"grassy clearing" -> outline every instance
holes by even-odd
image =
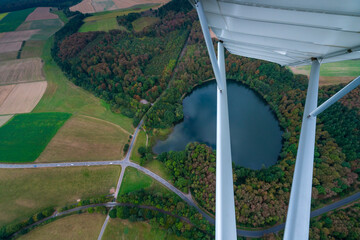
[[[0,22],[5,16],[9,13],[0,13]]]
[[[159,18],[153,17],[143,17],[134,21],[132,24],[135,31],[141,31],[146,27],[151,25],[155,23],[159,20]]]
[[[164,239],[172,240],[176,240],[185,239],[172,234],[168,234],[166,230],[157,228],[152,228],[151,225],[146,222],[131,222],[127,220],[124,220],[117,218],[113,219],[110,219],[104,234],[103,237],[104,240],[121,239],[137,239],[160,240],[166,240]]]
[[[143,167],[144,167],[155,173],[161,177],[169,182],[171,182],[171,175],[163,163],[155,159],[150,161],[149,161],[144,164]]]
[[[127,142],[129,134],[125,133],[123,129],[114,124],[100,120],[79,115],[81,116],[75,116],[69,119],[50,142],[37,160],[37,162],[48,162],[81,161],[108,160],[121,159],[123,156],[123,147]]]
[[[114,113],[110,110],[110,106],[106,103],[85,90],[76,86],[68,80],[61,70],[53,60],[50,54],[50,50],[53,39],[51,38],[45,42],[42,58],[45,62],[43,69],[46,78],[48,82],[48,86],[44,95],[34,110],[34,112],[69,112],[75,114],[79,114],[86,115],[109,121],[118,125],[130,132],[134,130],[131,119],[121,114]]]
[[[40,41],[33,41],[29,40],[31,41],[26,41],[25,44],[22,49],[21,55],[21,59],[32,58],[40,57],[42,56],[43,48],[45,44],[46,41],[38,40]]]
[[[115,18],[107,18],[105,19],[101,19],[96,21],[86,22],[83,24],[79,30],[79,32],[100,31],[108,31],[113,29],[126,30],[126,28],[122,26],[119,26]]]
[[[99,166],[95,167],[85,167],[26,169],[0,169],[0,203],[0,226],[11,223],[17,223],[27,219],[32,215],[48,207],[52,207],[59,208],[69,204],[75,203],[79,199],[85,199],[93,197],[98,197],[102,195],[109,194],[110,189],[116,186],[118,178],[120,174],[120,166]]]
[[[52,239],[52,240],[75,239],[96,239],[100,231],[106,217],[105,215],[99,214],[92,214],[84,213],[86,214],[73,215],[59,219],[46,225],[37,228],[23,236],[17,239],[24,240],[29,240],[33,239],[42,240]]]
[[[125,171],[124,178],[121,185],[119,193],[120,195],[136,191],[142,189],[146,189],[150,187],[154,184],[154,180],[149,176],[141,172],[136,169],[131,167],[127,167]]]
[[[39,156],[51,139],[65,122],[71,115],[67,113],[39,113],[35,114],[25,114],[17,115],[9,122],[0,129],[0,162],[14,162],[18,163],[23,162],[30,162],[35,160]]]
[[[136,162],[134,163],[140,164],[140,160],[141,156],[138,152],[138,148],[146,145],[146,135],[145,131],[141,130],[140,130],[137,136],[136,140],[135,145],[131,154],[131,158],[130,156],[131,161]]]
[[[8,32],[16,30],[19,25],[25,20],[30,13],[34,11],[35,8],[31,8],[27,9],[18,11],[11,12],[4,16],[0,23],[0,33],[3,32]]]

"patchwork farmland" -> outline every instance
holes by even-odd
[[[152,5],[154,9],[155,9],[165,4],[171,0],[124,0],[126,1],[118,0],[83,0],[78,4],[70,8],[71,11],[78,11],[82,13],[94,13],[99,12],[116,10],[120,9],[124,9],[132,7],[141,8],[147,5],[151,6]]]
[[[2,62],[0,66],[0,85],[20,83],[24,82],[41,81],[45,80],[42,72],[42,68],[43,64],[41,58],[30,58],[28,59],[22,59]]]

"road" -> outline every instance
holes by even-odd
[[[99,166],[104,166],[119,165],[122,167],[116,190],[114,196],[114,201],[112,204],[116,205],[115,201],[119,191],[123,178],[126,167],[133,167],[146,174],[158,181],[181,198],[191,206],[195,207],[203,216],[206,219],[213,225],[215,222],[214,218],[199,208],[191,196],[191,194],[186,194],[182,192],[160,176],[145,168],[135,163],[130,161],[130,156],[135,143],[136,138],[143,121],[141,121],[135,130],[127,153],[124,159],[121,160],[105,161],[77,162],[53,163],[42,163],[20,164],[0,164],[0,168],[7,169],[40,168],[69,167]],[[358,192],[346,198],[311,212],[311,217],[315,217],[360,199],[360,192]],[[247,230],[237,229],[238,236],[251,237],[260,237],[266,234],[275,233],[283,229],[284,229],[285,224],[281,224],[262,230]],[[100,240],[105,229],[110,216],[107,216],[98,239]],[[111,203],[107,203],[109,207],[113,207]]]

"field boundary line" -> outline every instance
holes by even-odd
[[[79,116],[81,116],[92,119],[97,120],[103,122],[105,122],[111,125],[115,126],[125,133],[129,135],[133,135],[132,134],[119,125],[116,124],[112,122],[106,120],[91,116],[82,114],[79,114]]]

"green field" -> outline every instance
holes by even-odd
[[[136,240],[134,239],[157,240],[176,240],[185,239],[172,234],[168,234],[166,229],[153,228],[149,223],[145,222],[131,222],[127,220],[124,220],[117,218],[113,219],[110,219],[102,239],[104,240],[123,239]]]
[[[8,32],[16,30],[19,25],[22,24],[29,14],[34,11],[34,8],[30,8],[28,9],[22,10],[8,13],[0,22],[0,33],[3,32]]]
[[[135,144],[133,150],[131,154],[130,160],[138,164],[140,164],[140,160],[141,156],[138,152],[138,148],[146,145],[146,135],[145,131],[141,130],[138,133]]]
[[[32,113],[26,114],[17,115],[6,124],[0,128],[0,162],[15,162],[17,163],[34,161],[41,153],[58,130],[72,114],[66,113]]]
[[[148,161],[142,166],[144,167],[155,173],[161,177],[169,182],[172,182],[171,179],[172,178],[171,175],[165,165],[161,162],[155,159]]]
[[[360,75],[360,60],[347,60],[349,61],[344,61],[332,63],[325,63],[321,65],[320,72],[320,76],[336,76],[340,77],[345,76],[351,76],[356,77]],[[310,73],[310,70],[311,66],[298,66],[300,67],[296,67],[296,69],[307,71]]]
[[[134,21],[132,24],[135,31],[140,31],[144,29],[146,27],[151,25],[155,23],[159,20],[159,18],[151,17],[143,17]]]
[[[86,213],[82,214],[77,214],[62,218],[48,224],[38,227],[17,239],[24,240],[31,240],[35,239],[40,240],[46,240],[50,239],[54,240],[73,239],[95,239],[98,235],[105,220],[106,215],[98,214],[91,214]]]
[[[124,177],[120,188],[119,195],[125,194],[131,192],[138,191],[136,190],[146,189],[152,186],[155,180],[154,180],[149,176],[141,172],[136,169],[131,167],[126,167]]]
[[[29,58],[40,57],[42,56],[43,49],[46,41],[38,40],[40,41],[34,41],[28,40],[30,41],[26,41],[25,44],[22,49],[21,54],[21,59]]]
[[[115,18],[105,18],[107,19],[102,19],[94,21],[86,22],[83,24],[79,30],[79,32],[100,31],[108,31],[113,29],[117,29],[126,31],[126,28],[118,25],[118,24]]]
[[[0,169],[0,227],[6,224],[13,223],[18,223],[21,221],[26,220],[31,216],[46,208],[51,207],[60,208],[68,204],[76,203],[77,199],[86,199],[108,194],[111,188],[116,186],[118,178],[120,174],[120,166],[98,166],[96,167],[80,167],[58,168],[19,169]]]
[[[0,22],[5,16],[9,13],[0,13]]]
[[[111,11],[101,12],[93,13],[92,16],[85,19],[83,20],[86,22],[96,21],[99,20],[109,18],[116,18],[116,16],[120,16],[135,12],[141,12],[155,7],[159,5],[160,4],[141,4],[129,8]]]
[[[51,57],[50,51],[53,38],[49,38],[45,43],[42,58],[45,63],[43,69],[46,79],[48,82],[48,86],[45,93],[33,112],[69,112],[69,113],[86,115],[109,121],[118,125],[130,132],[134,130],[131,119],[121,114],[113,113],[110,109],[110,105],[99,99],[89,92],[81,88],[76,86],[68,80],[64,74]]]

